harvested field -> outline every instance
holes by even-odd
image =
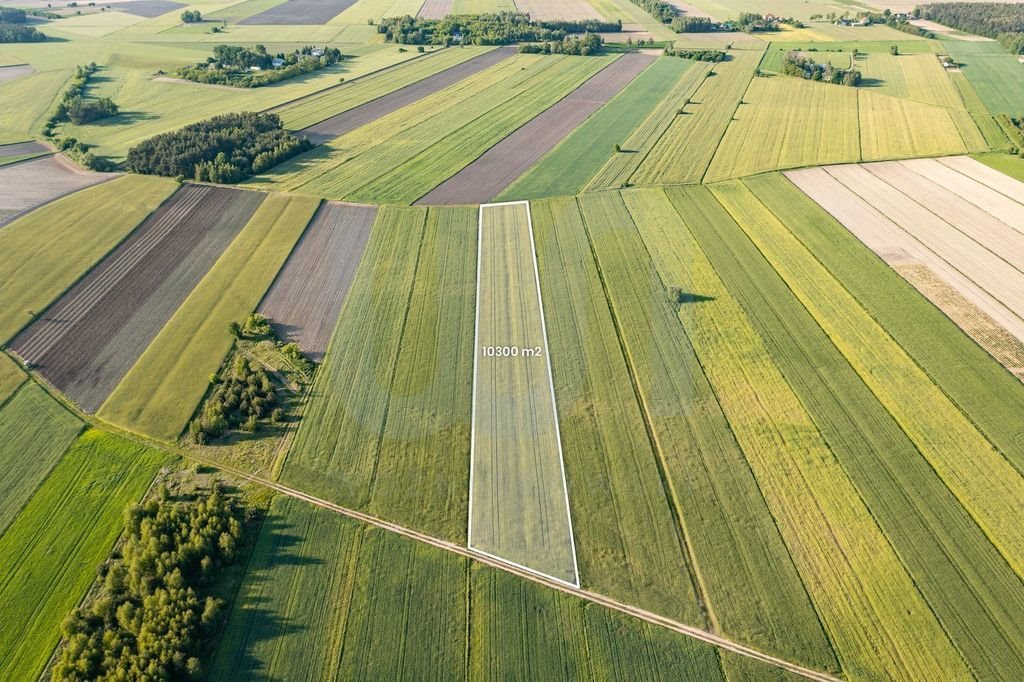
[[[1024,234],[1012,229],[945,188],[951,185],[930,183],[927,177],[914,172],[913,167],[923,168],[926,172],[936,167],[955,174],[951,169],[931,160],[924,164],[914,161],[802,170],[789,174],[791,180],[830,213],[890,265],[924,264],[1019,339],[1024,339],[1024,240]]]
[[[338,137],[411,104],[446,87],[488,68],[516,54],[515,46],[494,49],[485,53],[366,103],[353,108],[300,131],[316,144]]]
[[[965,332],[1013,374],[1024,382],[1024,342],[1011,334],[986,313],[938,276],[928,266],[915,264],[897,265],[892,267],[920,292],[940,309]]]
[[[199,185],[187,185],[161,206],[126,240],[13,341],[11,348],[88,413],[95,412],[261,204],[265,194]]]
[[[182,8],[186,7],[186,4],[170,1],[172,0],[130,0],[132,1],[119,3],[115,6],[117,11],[145,18],[154,18]]]
[[[65,195],[95,184],[117,177],[116,174],[97,173],[80,170],[68,161],[59,156],[52,156],[0,168],[0,228],[15,217]]]
[[[417,15],[422,18],[429,19],[441,19],[450,14],[451,14],[453,0],[425,0]]]
[[[20,65],[0,66],[0,82],[11,80],[25,76],[35,72],[35,70],[31,65],[25,64]]]
[[[51,148],[39,142],[33,141],[28,142],[0,145],[0,158],[20,156],[50,152]]]
[[[901,165],[941,186],[964,201],[969,202],[1019,231],[1024,233],[1024,193],[1013,188],[1024,188],[1024,184],[1007,177],[1004,182],[1000,184],[1001,190],[997,191],[987,184],[970,177],[935,159],[914,159],[902,162]],[[973,172],[982,173],[975,165]],[[989,182],[993,182],[990,175],[985,175]]]
[[[594,19],[603,20],[602,15],[591,5],[585,0],[516,0],[515,4],[518,11],[528,13],[534,21],[568,21],[586,19]]]
[[[324,202],[259,307],[259,311],[270,319],[279,337],[287,342],[296,342],[316,363],[322,360],[343,303],[358,266],[377,213],[376,207]]]
[[[592,114],[611,99],[656,59],[650,55],[634,53],[623,56],[592,77],[564,98],[492,147],[476,160],[420,199],[415,203],[430,205],[469,204],[486,202],[499,194]]]
[[[1012,199],[1024,196],[1024,183],[969,157],[950,157],[937,160],[962,174],[995,190]]]
[[[288,0],[288,1],[237,22],[241,25],[321,25],[326,24],[337,15],[355,4],[356,0]]]

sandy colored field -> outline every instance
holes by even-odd
[[[95,412],[260,205],[266,195],[224,188],[188,184],[155,212],[123,243],[14,340],[11,348],[52,382],[88,413]]]
[[[629,54],[620,58],[592,77],[574,91],[491,148],[480,157],[420,199],[415,203],[429,205],[470,204],[486,202],[498,195],[593,113],[609,101],[642,71],[656,59],[646,54]]]
[[[962,295],[925,265],[911,265],[893,265],[895,270],[941,310],[966,333],[1018,378],[1024,381],[1024,343],[1011,334],[977,306]]]
[[[917,6],[922,3],[911,0],[877,0],[864,3],[881,10],[888,8],[894,12],[899,12],[910,13]],[[992,2],[1000,4],[1014,4],[1020,2],[1020,0],[958,0],[965,2]]]
[[[22,65],[0,66],[0,82],[14,79],[31,74],[36,70],[33,67],[27,64]]]
[[[898,191],[890,188],[866,170],[851,166],[825,169],[808,169],[787,173],[787,177],[890,265],[924,264],[1018,339],[1024,339],[1024,307],[1020,307],[1024,296],[1024,277],[1020,272],[955,229],[914,201],[909,201]],[[848,187],[846,182],[863,189],[864,183],[879,194],[866,199]],[[945,199],[950,205],[960,201],[951,194]],[[1009,281],[1000,281],[998,276],[1009,277]],[[940,214],[947,216],[948,212],[938,208]]]
[[[990,41],[991,39],[985,37],[962,32],[943,25],[936,22],[924,19],[915,19],[908,22],[913,25],[940,35],[960,40],[981,42],[982,41]]]
[[[270,319],[279,337],[288,342],[295,342],[317,363],[322,360],[343,303],[361,258],[377,213],[376,207],[349,205],[332,202],[324,202],[259,307],[259,311]]]
[[[585,0],[516,0],[516,7],[518,11],[528,13],[534,21],[567,21],[593,18],[599,20],[603,19],[602,15],[591,5]]]
[[[63,196],[92,185],[117,177],[115,174],[105,174],[82,171],[61,156],[52,156],[44,158],[16,164],[0,168],[0,228],[16,216]]]
[[[901,163],[915,172],[945,187],[948,191],[973,204],[1018,230],[1024,232],[1024,192],[1004,194],[977,180],[933,159],[913,159]],[[1006,189],[1016,186],[1024,187],[1024,185],[1006,177]],[[979,172],[975,166],[975,172]]]
[[[547,345],[527,204],[481,206],[479,251],[475,383],[469,529],[469,546],[573,584],[578,580]]]
[[[49,147],[39,142],[33,141],[26,141],[28,142],[0,145],[0,158],[11,157],[43,153],[52,151]]]
[[[948,157],[939,159],[939,162],[999,192],[1009,198],[1024,197],[1024,183],[970,157]]]
[[[441,19],[450,14],[452,6],[452,0],[425,0],[419,11],[417,16],[427,19]]]
[[[859,106],[861,158],[866,161],[948,154],[961,154],[971,150],[965,143],[951,110],[937,106],[894,97],[865,90],[858,90]],[[969,118],[961,124],[974,126],[974,136],[981,136]]]
[[[493,50],[429,76],[404,87],[343,112],[300,131],[316,144],[338,137],[396,111],[455,83],[482,71],[516,54],[515,47],[505,47]]]

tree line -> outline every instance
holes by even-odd
[[[21,9],[5,7],[0,7],[0,43],[35,42],[40,42],[46,40],[46,36],[34,27],[26,25],[27,13]]]
[[[674,56],[695,61],[714,63],[721,62],[726,59],[726,54],[724,51],[712,49],[671,49],[666,47],[663,52],[665,56]]]
[[[284,130],[280,117],[272,113],[241,112],[221,115],[148,139],[128,151],[126,167],[133,172],[221,183],[234,183],[267,170],[285,160],[313,148],[307,138],[299,138]]]
[[[120,109],[110,98],[86,98],[85,90],[91,77],[99,68],[93,61],[86,65],[77,65],[56,107],[43,126],[42,134],[51,139],[55,146],[67,156],[83,167],[99,171],[110,170],[111,165],[106,159],[93,155],[86,144],[71,136],[63,137],[56,134],[56,128],[62,123],[69,122],[79,125],[116,115]]]
[[[214,48],[214,54],[204,62],[179,68],[176,74],[181,78],[195,82],[209,84],[220,84],[242,87],[254,88],[285,80],[304,73],[312,72],[337,63],[345,57],[338,48],[305,46],[290,53],[269,54],[265,46],[257,44],[253,49],[232,45],[219,45]],[[280,60],[280,66],[274,67],[274,59]]]
[[[545,54],[562,54],[584,56],[598,53],[603,50],[603,40],[598,34],[587,32],[582,37],[572,36],[566,36],[560,41],[549,41],[542,43],[520,43],[518,51],[522,53]]]
[[[427,19],[407,16],[382,19],[378,24],[378,31],[390,42],[415,45],[445,45],[462,44],[485,45],[502,45],[526,42],[561,42],[568,36],[592,33],[621,32],[621,21],[608,22],[591,19],[579,21],[552,21],[536,22],[531,20],[528,14],[519,12],[500,12],[493,14],[467,15],[451,15],[441,19]]]
[[[1024,54],[1024,4],[1014,3],[973,3],[954,2],[927,4],[914,9],[914,15],[963,31],[999,40],[1004,47],[1016,54]]]
[[[64,640],[53,667],[52,680],[60,681],[107,679],[165,680],[202,678],[202,658],[221,621],[224,602],[212,594],[224,567],[237,561],[248,513],[215,485],[209,495],[187,502],[172,501],[163,487],[156,498],[125,510],[125,534],[122,548],[100,570],[101,588],[91,602],[75,609],[65,620],[61,629]]]

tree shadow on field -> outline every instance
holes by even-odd
[[[90,122],[88,125],[99,127],[112,127],[117,126],[132,125],[140,122],[158,119],[157,115],[145,112],[131,111],[120,111],[114,116],[109,117]]]
[[[878,88],[884,86],[886,82],[882,79],[874,78],[867,78],[863,77],[858,81],[857,87],[862,88]]]
[[[686,291],[678,287],[673,287],[670,292],[673,303],[677,310],[681,309],[685,305],[715,301],[714,297],[704,295]]]

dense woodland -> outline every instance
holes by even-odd
[[[26,24],[28,14],[23,10],[14,8],[0,7],[0,43],[31,42],[40,42],[45,40],[46,36],[33,27]]]
[[[224,183],[238,182],[256,173],[263,172],[283,161],[311,148],[311,143],[305,138],[300,139],[284,130],[280,119],[276,114],[266,113],[242,112],[217,116],[147,140],[129,150],[125,164],[129,170],[139,173]]]
[[[381,19],[377,29],[389,41],[401,44],[424,45],[430,44],[441,45],[463,44],[484,45],[501,45],[525,42],[561,42],[568,36],[588,33],[621,32],[621,22],[603,22],[594,20],[533,22],[528,14],[517,12],[502,12],[495,14],[467,15],[452,15],[439,20],[407,17]]]
[[[234,45],[219,45],[214,48],[214,54],[204,62],[179,68],[177,75],[181,78],[200,83],[219,84],[250,88],[259,87],[291,78],[301,74],[312,72],[337,63],[343,59],[340,49],[329,47],[320,48],[305,46],[288,54],[282,53],[271,55],[263,45],[257,45],[252,49]],[[279,66],[274,66],[275,59],[279,60]]]
[[[787,53],[784,61],[783,72],[787,75],[818,81],[848,86],[858,86],[862,74],[855,68],[842,69],[836,68],[829,64],[818,63],[796,51]]]
[[[996,39],[1013,53],[1024,54],[1024,4],[1016,3],[966,3],[954,2],[922,5],[915,10],[915,14],[925,18],[959,30]]]
[[[560,41],[550,41],[542,43],[520,43],[519,48],[519,53],[550,54],[562,54],[584,56],[598,53],[603,50],[603,39],[595,33],[585,33],[582,37],[572,36],[567,36]]]
[[[190,502],[174,502],[163,489],[158,499],[128,508],[125,514],[125,541],[119,557],[101,567],[102,590],[95,598],[69,615],[62,627],[64,642],[51,675],[54,680],[135,679],[163,680],[200,678],[203,672],[200,660],[206,646],[204,639],[216,631],[223,607],[222,601],[211,594],[223,567],[235,561],[243,538],[244,510],[215,487],[208,496]]]
[[[715,63],[724,61],[726,57],[725,51],[710,49],[675,49],[665,48],[664,53],[667,56],[674,56],[695,61]]]

